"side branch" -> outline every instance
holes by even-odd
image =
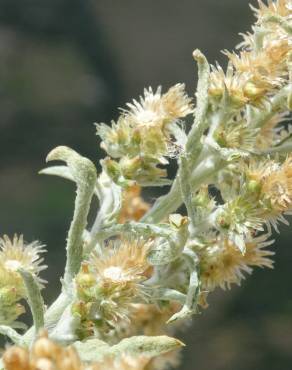
[[[206,117],[208,108],[208,91],[209,85],[210,67],[204,55],[199,50],[195,50],[193,54],[194,59],[197,61],[198,67],[198,82],[196,95],[197,97],[197,105],[195,111],[195,117],[193,125],[188,135],[185,150],[189,163],[189,167],[192,171],[197,164],[202,149],[201,138],[205,130],[207,129],[209,122]],[[169,214],[177,209],[182,204],[182,200],[179,182],[176,177],[169,192],[169,193],[157,199],[155,203],[148,213],[143,217],[142,222],[158,222],[160,221]]]

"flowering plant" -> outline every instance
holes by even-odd
[[[193,56],[198,66],[198,83],[195,103],[186,95],[183,84],[177,84],[164,93],[160,87],[156,91],[149,88],[140,99],[128,104],[116,122],[96,124],[97,133],[108,156],[101,161],[102,172],[98,174],[93,163],[68,147],[57,147],[48,154],[47,161],[63,161],[66,165],[57,165],[41,170],[42,174],[59,176],[76,183],[77,189],[73,219],[68,233],[66,249],[67,257],[60,295],[50,307],[45,306],[40,292],[46,283],[39,275],[44,268],[42,254],[45,247],[38,242],[25,243],[22,236],[9,237],[5,235],[0,240],[0,332],[16,344],[4,351],[1,366],[7,370],[25,369],[99,370],[106,369],[164,369],[176,364],[178,349],[184,345],[172,336],[178,323],[188,320],[207,306],[207,297],[218,287],[225,289],[239,283],[256,267],[273,267],[270,250],[272,229],[278,230],[278,222],[288,223],[284,217],[292,211],[292,150],[291,127],[287,123],[292,105],[292,0],[278,0],[265,3],[260,0],[258,8],[253,8],[257,20],[251,32],[245,35],[237,53],[224,51],[229,60],[226,72],[218,65],[210,66],[202,53],[195,49]],[[151,205],[144,201],[141,194],[142,187],[170,185],[170,190]],[[23,299],[28,301],[34,324],[28,331],[18,317],[24,312]],[[99,200],[99,208],[94,223],[88,228],[87,219],[93,197]],[[177,160],[178,169],[174,180],[168,179],[166,167],[170,158]],[[184,118],[193,115],[195,120],[188,130]],[[185,212],[177,213],[181,205],[185,205]]]

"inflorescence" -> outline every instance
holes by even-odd
[[[22,236],[0,238],[0,331],[16,345],[5,349],[2,362],[6,370],[42,370],[165,369],[178,364],[178,350],[183,343],[171,337],[179,325],[208,306],[207,297],[217,288],[230,289],[234,284],[238,285],[257,267],[273,268],[272,232],[278,229],[279,222],[288,223],[286,218],[292,211],[292,137],[289,122],[292,105],[292,0],[258,1],[258,8],[252,7],[256,20],[251,32],[245,34],[236,52],[223,51],[228,59],[226,73],[220,65],[210,66],[203,54],[197,50],[193,54],[198,66],[198,85],[195,102],[187,95],[183,84],[178,84],[163,92],[161,87],[145,89],[143,96],[121,109],[119,118],[109,124],[96,124],[97,134],[107,155],[101,162],[102,170],[98,176],[94,164],[68,147],[58,147],[49,154],[47,160],[61,160],[66,164],[43,169],[43,174],[60,176],[76,183],[77,189],[74,214],[67,238],[67,257],[61,295],[46,309],[40,292],[46,283],[39,275],[46,267],[41,256],[45,247],[38,242],[25,243]],[[142,197],[145,186],[170,186],[170,190],[151,204]],[[23,299],[28,300],[35,326],[27,330],[19,318],[24,311]],[[87,216],[94,196],[99,200],[99,208],[93,225],[87,229]],[[169,158],[178,162],[177,173],[173,181],[166,175]],[[190,126],[184,119],[194,115],[194,123]],[[183,203],[186,214],[175,213]]]

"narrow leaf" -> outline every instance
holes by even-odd
[[[23,269],[19,269],[18,271],[22,277],[26,288],[27,296],[27,300],[31,310],[33,318],[36,333],[42,328],[44,327],[44,304],[43,299],[41,295],[40,288],[37,282],[35,277],[29,272]]]

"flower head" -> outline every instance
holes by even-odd
[[[133,307],[133,303],[138,302],[146,302],[147,294],[142,282],[148,278],[149,265],[146,258],[151,244],[140,239],[136,240],[126,239],[110,242],[103,250],[103,254],[93,253],[87,263],[83,264],[82,269],[75,279],[77,295],[78,299],[73,310],[76,314],[80,315],[82,323],[81,336],[86,336],[88,332],[94,330],[94,322],[99,322],[99,326],[103,326],[105,332],[113,328],[118,329],[117,324],[119,322],[129,321]]]
[[[273,262],[270,258],[274,253],[265,249],[265,248],[273,243],[273,241],[268,240],[269,235],[265,234],[254,238],[246,243],[246,249],[245,254],[241,253],[231,241],[223,237],[218,237],[216,241],[202,249],[200,253],[200,263],[202,283],[202,287],[207,290],[211,291],[218,287],[220,287],[225,290],[226,288],[230,289],[231,285],[234,284],[240,285],[240,283],[245,277],[244,273],[251,274],[253,267],[265,267],[272,268]]]
[[[191,113],[192,113],[193,109],[190,98],[186,95],[184,90],[185,88],[184,84],[176,84],[163,94],[161,92],[161,87],[158,87],[155,94],[151,88],[144,90],[144,97],[140,97],[140,102],[134,100],[133,103],[129,103],[126,105],[130,108],[126,112],[128,116],[136,125],[156,126],[161,126],[162,128],[166,128],[167,124],[173,121],[186,116]]]
[[[251,126],[244,120],[242,120],[240,116],[236,116],[231,119],[218,126],[217,130],[213,133],[214,138],[221,147],[225,148],[236,149],[242,152],[247,151],[252,151],[255,146],[258,129]]]
[[[283,70],[282,59],[277,61],[268,57],[267,49],[256,54],[251,51],[242,51],[238,54],[235,53],[225,52],[235,68],[237,72],[247,74],[248,76],[248,81],[244,87],[244,93],[247,98],[251,100],[258,100],[264,98],[265,95],[283,84],[282,76],[286,73],[287,69],[286,66]],[[282,54],[271,52],[273,56],[280,55],[282,58]]]
[[[44,252],[44,246],[39,244],[37,241],[26,245],[23,240],[23,236],[14,235],[13,239],[10,239],[6,234],[0,240],[0,319],[0,323],[8,325],[12,324],[21,314],[25,312],[24,307],[17,302],[25,297],[26,293],[22,277],[21,276],[18,271],[19,268],[25,269],[36,276],[40,285],[42,285],[45,281],[38,277],[39,272],[46,268],[42,263],[44,258],[40,258],[39,254]]]
[[[110,280],[114,283],[140,282],[144,275],[143,275],[149,266],[146,258],[149,250],[149,244],[141,240],[121,240],[110,244],[104,251],[106,253],[102,256],[98,256],[97,254],[93,254],[90,262],[93,270],[101,280]]]
[[[283,164],[271,160],[258,164],[251,164],[247,170],[246,175],[250,184],[252,182],[257,190],[257,196],[260,203],[259,210],[262,218],[266,219],[266,221],[270,223],[277,229],[277,220],[279,219],[285,221],[282,215],[285,213],[290,212],[292,208],[292,159],[289,155]]]
[[[239,73],[235,72],[233,67],[230,63],[227,68],[226,75],[222,69],[218,64],[216,67],[212,66],[212,72],[210,76],[210,81],[209,94],[212,99],[220,102],[226,91],[227,92],[232,104],[237,108],[242,106],[249,102],[250,98],[245,95],[244,88],[248,80],[247,74]]]
[[[242,253],[244,253],[246,248],[246,241],[255,230],[262,231],[263,229],[263,220],[258,209],[258,204],[252,201],[243,195],[240,195],[235,198],[225,203],[223,207],[218,212],[216,219],[217,226],[221,232],[226,235],[230,241],[237,246]]]
[[[25,244],[23,239],[23,235],[18,236],[15,234],[12,240],[6,234],[0,240],[0,268],[6,271],[8,275],[11,274],[16,274],[18,269],[21,268],[30,272],[36,276],[43,270],[48,266],[42,265],[44,259],[40,257],[40,254],[45,252],[44,245],[39,244],[39,242],[35,241],[29,244]]]

